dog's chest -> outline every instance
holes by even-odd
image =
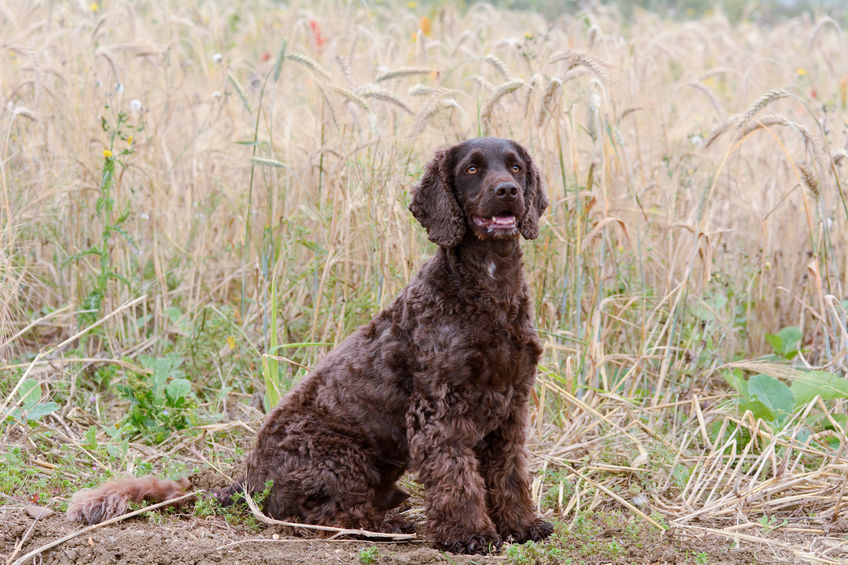
[[[475,424],[480,433],[481,439],[494,430],[498,428],[511,412],[510,408],[512,404],[516,391],[515,387],[509,386],[502,390],[490,388],[479,389],[476,394],[474,416]]]
[[[473,379],[481,386],[495,390],[505,391],[532,377],[537,359],[535,349],[532,345],[532,336],[524,332],[518,332],[511,328],[494,326],[471,343],[476,350],[473,356],[472,367]]]

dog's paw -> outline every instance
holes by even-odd
[[[438,542],[436,544],[437,549],[459,554],[481,554],[494,553],[498,551],[502,545],[502,538],[498,535],[493,533],[486,535],[471,535],[463,539]]]
[[[398,516],[394,516],[385,519],[379,529],[379,531],[390,533],[399,533],[410,534],[415,532],[415,528],[412,523]]]
[[[536,518],[527,525],[512,532],[509,536],[517,543],[523,543],[527,541],[540,541],[548,537],[553,533],[554,529],[552,524],[540,518]]]

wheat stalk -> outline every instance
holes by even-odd
[[[763,94],[741,114],[734,115],[729,117],[712,131],[705,144],[708,147],[720,136],[734,125],[745,135],[765,125],[783,124],[788,126],[791,122],[777,115],[769,115],[766,120],[761,120],[751,128],[744,127],[752,118],[764,108],[773,102],[791,95],[783,89],[773,89]],[[797,127],[804,137],[811,140],[813,138],[805,128]]]
[[[412,96],[431,96],[439,93],[443,93],[448,92],[448,90],[440,87],[433,87],[421,84],[416,84],[409,88],[408,94]]]
[[[821,196],[821,187],[819,183],[808,166],[804,164],[798,164],[797,166],[804,184],[815,197],[817,198]]]
[[[479,74],[475,74],[470,78],[479,85],[486,91],[495,91],[495,87],[493,83],[490,82]]]
[[[481,111],[481,122],[488,123],[491,121],[492,113],[495,106],[503,97],[515,91],[526,84],[523,80],[517,79],[505,83],[498,88],[486,103]]]
[[[409,114],[414,114],[414,112],[401,100],[387,90],[374,85],[368,85],[357,90],[357,92],[360,96],[377,99],[397,106]]]
[[[536,121],[537,125],[541,127],[546,118],[552,117],[558,101],[563,82],[557,78],[551,78],[544,90]]]
[[[817,150],[818,148],[812,133],[804,126],[796,122],[791,121],[783,116],[775,114],[767,114],[748,124],[739,131],[738,138],[744,137],[753,132],[759,129],[768,128],[772,126],[779,125],[790,127],[798,132],[805,142]]]
[[[329,80],[330,78],[330,73],[314,60],[306,55],[298,52],[286,54],[286,58],[292,61],[307,67],[314,72]]]
[[[367,103],[359,94],[333,83],[330,83],[326,86],[343,97],[361,107],[366,111],[370,110]]]
[[[440,92],[432,95],[424,105],[416,117],[411,130],[410,137],[415,137],[423,131],[429,121],[437,112],[439,108],[441,99],[443,98],[444,94]]]
[[[230,72],[228,72],[227,77],[230,83],[235,90],[238,96],[248,113],[252,113],[251,106],[246,93],[244,89],[236,77]]]
[[[773,102],[782,98],[789,96],[789,93],[782,89],[773,89],[760,96],[753,104],[746,109],[738,119],[737,123],[740,127],[745,125],[752,118],[764,108]]]
[[[710,101],[719,116],[723,118],[726,114],[717,96],[711,89],[699,81],[691,81],[686,84],[705,94]]]
[[[831,17],[827,15],[822,15],[811,32],[809,41],[808,42],[808,47],[809,51],[812,51],[818,37],[824,28],[830,25],[834,28],[839,36],[839,43],[842,44],[844,40],[842,30],[839,24]]]
[[[428,75],[432,73],[432,69],[424,67],[406,67],[393,70],[385,71],[381,73],[375,78],[375,82],[380,82],[393,79],[421,75]]]
[[[450,54],[451,58],[455,57],[459,50],[463,47],[464,43],[470,39],[473,40],[477,39],[477,36],[470,30],[464,30],[457,38],[451,50]]]
[[[511,79],[510,74],[504,62],[494,55],[489,54],[484,57],[484,61],[490,63],[505,79],[509,80]]]
[[[571,70],[580,67],[586,68],[607,85],[611,82],[608,73],[604,68],[604,64],[599,61],[586,52],[578,49],[570,49],[554,53],[548,60],[549,63],[555,63],[563,61],[567,61],[567,70]]]
[[[353,86],[356,84],[349,61],[345,59],[340,56],[336,56],[335,60],[339,66],[349,85]]]

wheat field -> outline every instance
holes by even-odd
[[[513,138],[527,147],[543,174],[551,202],[538,240],[522,244],[545,351],[533,400],[534,495],[547,512],[567,525],[588,510],[616,508],[678,535],[749,544],[780,558],[835,564],[847,558],[848,286],[848,107],[848,44],[842,24],[826,15],[803,16],[767,25],[715,15],[680,22],[638,10],[629,20],[608,7],[570,13],[553,20],[482,4],[359,2],[115,2],[37,2],[0,5],[0,430],[6,459],[34,471],[0,479],[5,499],[57,486],[40,499],[61,510],[70,492],[109,473],[142,471],[141,457],[164,466],[157,453],[178,459],[192,442],[210,450],[238,425],[258,426],[271,384],[284,390],[335,344],[393,299],[434,249],[407,209],[410,188],[435,150],[478,134]],[[189,381],[192,413],[152,425],[133,406],[155,412],[164,406],[145,378],[162,374],[164,383]],[[94,458],[98,468],[62,482],[44,470]],[[798,391],[813,377],[813,394]],[[791,410],[779,404],[789,390]]]

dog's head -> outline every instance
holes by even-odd
[[[454,247],[460,243],[468,229],[480,240],[513,239],[520,235],[527,239],[535,239],[539,233],[539,218],[549,204],[537,169],[526,150],[514,141],[498,138],[475,138],[437,152],[420,181],[413,189],[413,197],[409,208],[417,220],[426,228],[430,240],[443,247]]]

